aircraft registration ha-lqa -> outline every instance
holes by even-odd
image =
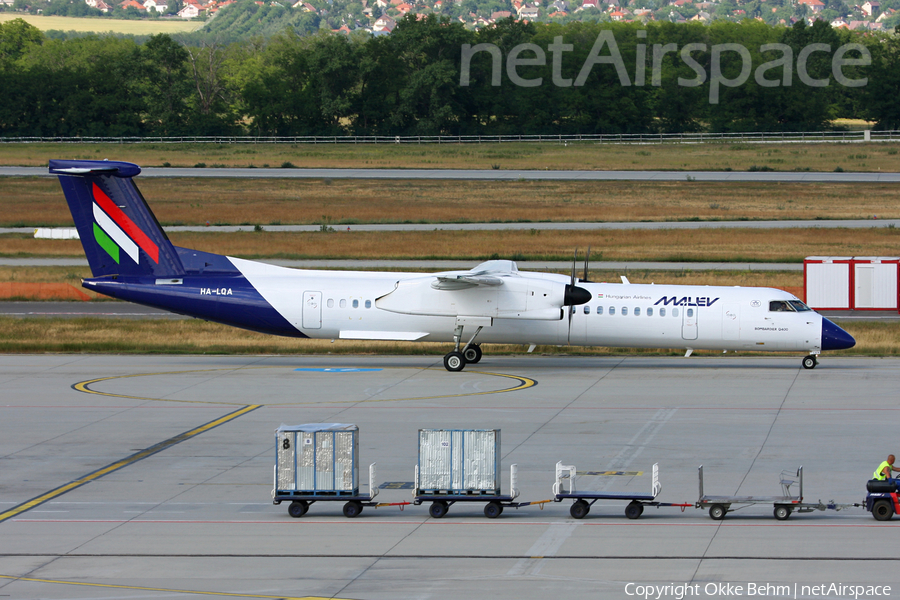
[[[687,355],[696,350],[805,352],[802,367],[815,368],[819,352],[854,347],[855,339],[786,291],[767,288],[631,284],[624,277],[622,283],[591,283],[564,275],[519,271],[513,261],[491,260],[469,270],[424,274],[418,273],[299,270],[177,247],[167,237],[132,180],[141,168],[128,162],[68,160],[51,160],[50,173],[58,175],[93,274],[82,285],[101,294],[202,319],[265,333],[303,338],[452,342],[455,348],[444,357],[444,367],[453,372],[482,360],[481,343],[532,344],[685,349]]]

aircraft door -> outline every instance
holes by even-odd
[[[698,317],[697,319],[698,309],[694,306],[685,306],[683,309],[683,322],[682,331],[683,339],[688,340],[696,340],[698,337]]]
[[[302,327],[306,329],[319,329],[322,325],[322,293],[317,291],[305,291],[303,294],[302,323]]]

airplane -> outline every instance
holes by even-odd
[[[114,161],[50,160],[49,172],[58,176],[93,275],[82,281],[83,287],[108,296],[193,317],[264,333],[302,338],[450,342],[455,346],[442,360],[447,371],[459,371],[482,360],[481,343],[528,344],[530,352],[538,345],[562,345],[684,349],[689,357],[694,350],[804,352],[803,368],[814,369],[820,352],[854,347],[855,338],[788,292],[772,288],[631,284],[624,276],[621,283],[595,283],[576,278],[574,264],[571,275],[520,271],[512,260],[489,260],[469,270],[433,273],[359,272],[295,269],[173,246],[132,179],[142,171],[136,164]]]

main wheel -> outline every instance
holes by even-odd
[[[429,512],[430,516],[436,519],[441,518],[446,515],[448,510],[448,506],[446,502],[442,501],[434,501],[429,508]]]
[[[872,510],[873,517],[877,520],[882,521],[887,521],[891,519],[894,513],[893,507],[890,501],[886,500],[879,500],[874,503]]]
[[[481,359],[483,354],[481,349],[479,345],[472,345],[467,348],[463,354],[466,362],[473,364],[477,364]]]
[[[308,503],[305,501],[292,501],[288,508],[288,512],[291,517],[296,518],[302,517],[308,510]]]
[[[803,368],[808,369],[812,369],[816,367],[817,363],[816,357],[814,355],[810,355],[803,358],[802,363]]]
[[[345,517],[350,518],[354,518],[358,516],[363,510],[363,506],[359,502],[355,501],[349,501],[344,505],[343,509],[343,513]]]
[[[625,516],[629,519],[638,519],[642,515],[643,509],[643,505],[639,502],[633,502],[635,501],[629,503],[626,507],[625,512]]]
[[[725,506],[720,504],[715,504],[710,507],[709,511],[709,515],[711,519],[716,520],[720,520],[724,519],[727,510]]]
[[[577,519],[581,519],[585,517],[589,512],[590,508],[589,504],[583,500],[576,500],[572,505],[570,509],[570,514],[573,518]]]
[[[778,520],[787,520],[792,513],[791,507],[787,506],[779,505],[774,508],[774,517]]]
[[[500,516],[502,512],[503,508],[501,504],[497,502],[490,502],[485,505],[484,512],[485,516],[490,519],[494,519]]]
[[[448,371],[457,372],[463,370],[466,364],[466,360],[462,353],[456,351],[452,351],[444,356],[444,366]]]

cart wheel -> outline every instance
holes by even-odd
[[[625,512],[625,516],[629,519],[638,519],[642,515],[643,509],[643,505],[639,502],[631,501],[626,507]]]
[[[363,507],[359,502],[355,501],[350,501],[345,504],[343,508],[343,513],[345,517],[350,518],[354,518],[358,516],[362,511]]]
[[[894,513],[891,503],[887,500],[879,500],[874,503],[872,510],[873,517],[879,521],[887,521],[891,519]]]
[[[778,520],[787,520],[792,513],[791,507],[779,505],[775,507],[774,512],[774,517]]]
[[[716,520],[720,520],[724,519],[727,510],[725,506],[720,504],[715,504],[710,507],[709,511],[709,515],[711,519]]]
[[[308,510],[309,504],[305,501],[292,501],[288,508],[288,512],[291,517],[296,518],[302,517]]]
[[[570,514],[573,518],[577,519],[581,519],[585,517],[589,512],[590,508],[589,504],[583,500],[578,500],[573,503],[570,509]]]
[[[484,513],[487,518],[492,519],[499,517],[502,512],[503,508],[501,504],[493,501],[486,504],[484,509]]]
[[[435,501],[429,508],[429,513],[433,518],[437,519],[441,518],[446,515],[448,510],[448,504],[444,501]]]

